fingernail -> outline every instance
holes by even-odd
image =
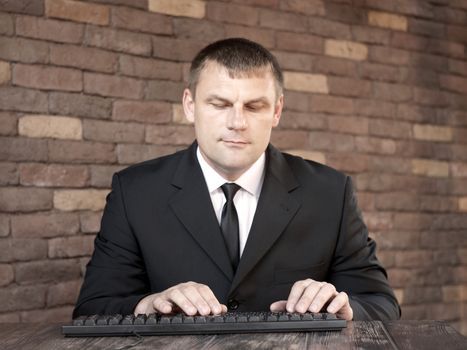
[[[318,305],[316,304],[312,304],[311,309],[312,312],[316,312],[320,311],[318,309]]]
[[[335,313],[336,312],[335,307],[331,306],[333,307],[329,307],[328,310],[330,313]]]

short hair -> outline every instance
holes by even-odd
[[[268,70],[272,73],[275,81],[277,98],[282,93],[283,87],[283,76],[282,71],[274,55],[262,46],[252,41],[242,38],[230,38],[228,39],[220,40],[210,44],[204,48],[196,55],[191,64],[188,82],[188,87],[194,97],[196,88],[201,72],[209,61],[215,62],[226,68],[230,77],[235,78],[254,75],[258,75],[259,71]]]

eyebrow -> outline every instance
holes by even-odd
[[[266,97],[263,96],[258,98],[250,100],[245,102],[245,104],[249,104],[262,103],[267,106],[271,105],[270,104]],[[209,95],[206,99],[207,102],[209,102],[213,100],[217,100],[221,101],[225,103],[232,103],[231,101],[225,98],[215,94],[211,95]]]

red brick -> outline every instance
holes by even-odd
[[[427,69],[419,67],[401,67],[399,75],[399,81],[405,85],[409,85],[427,87],[439,87],[439,74],[431,69]]]
[[[87,93],[95,94],[103,96],[108,96],[130,98],[138,99],[142,97],[144,92],[143,82],[135,79],[117,76],[100,74],[90,73],[84,72],[84,91]]]
[[[18,118],[16,114],[7,112],[1,112],[0,110],[0,135],[4,136],[8,136],[17,135],[17,130]]]
[[[9,215],[4,215],[0,214],[0,237],[5,237],[9,235],[10,233],[10,219]]]
[[[398,82],[400,79],[400,69],[397,67],[380,64],[372,63],[362,62],[359,66],[360,77],[368,79],[375,81],[381,81]]]
[[[427,212],[451,212],[456,211],[458,202],[457,199],[447,197],[443,196],[430,196],[426,195],[424,196],[420,196],[420,210]]]
[[[102,216],[102,212],[90,211],[85,211],[80,213],[80,218],[81,232],[86,233],[97,233],[100,229],[101,220]]]
[[[373,82],[374,94],[375,98],[392,102],[404,102],[410,100],[412,97],[412,89],[410,86],[380,82]]]
[[[285,107],[289,110],[297,111],[302,112],[307,112],[309,109],[309,95],[310,94],[301,92],[295,91],[286,90],[284,93],[284,99]]]
[[[9,61],[16,61],[28,63],[43,63],[47,62],[48,58],[48,45],[43,42],[33,40],[18,38],[0,37],[0,58]]]
[[[412,52],[410,58],[410,65],[419,68],[424,68],[431,69],[437,71],[446,72],[448,69],[448,58],[437,55],[428,54],[424,53]]]
[[[0,163],[0,185],[14,185],[18,184],[18,174],[17,167],[16,163]]]
[[[24,310],[43,307],[45,304],[45,300],[47,287],[43,285],[19,286],[13,285],[5,288],[0,289],[0,299],[3,301],[0,304],[0,312]]]
[[[391,43],[390,41],[391,46],[402,49],[421,51],[425,50],[428,44],[428,38],[408,33],[395,31],[392,32]]]
[[[50,239],[48,242],[48,258],[63,258],[72,257],[87,256],[91,255],[93,250],[94,244],[94,235],[87,235],[85,236],[78,236],[63,238],[62,237]]]
[[[84,166],[74,165],[42,164],[38,162],[33,164],[20,164],[19,169],[20,179],[20,183],[26,186],[49,187],[82,187],[88,185],[89,175],[88,168]]]
[[[13,83],[17,85],[39,89],[52,90],[81,91],[83,86],[82,81],[82,74],[80,71],[73,69],[31,65],[16,64],[13,69]]]
[[[355,101],[355,112],[359,114],[372,117],[376,117],[391,118],[395,116],[396,106],[395,104],[388,102],[372,100],[359,99]]]
[[[0,287],[4,287],[9,285],[10,283],[14,281],[14,272],[12,266],[7,264],[0,264]]]
[[[443,38],[445,35],[445,25],[441,23],[437,23],[433,21],[429,21],[421,19],[409,18],[408,21],[408,30],[413,33],[427,36],[432,37]]]
[[[73,306],[65,306],[57,308],[41,309],[37,310],[25,311],[20,312],[21,322],[50,324],[51,323],[67,323],[70,321],[73,309]]]
[[[264,27],[277,29],[282,30],[288,30],[296,32],[305,32],[308,28],[307,17],[302,15],[298,15],[290,13],[276,11],[270,10],[261,10],[259,20],[260,27]]]
[[[374,195],[373,193],[359,192],[358,195],[358,205],[359,207],[363,212],[368,211],[372,211],[375,209],[374,200]]]
[[[346,40],[351,39],[351,33],[350,26],[336,21],[331,21],[327,19],[315,17],[308,18],[309,27],[308,31],[319,36],[320,36],[342,40]]]
[[[295,12],[301,14],[312,15],[325,16],[325,6],[324,1],[320,0],[296,1],[298,0],[285,0],[280,2],[279,7],[282,10],[290,12]]]
[[[323,54],[323,39],[317,36],[306,34],[302,34],[287,32],[277,32],[276,35],[276,46],[278,49],[310,53]]]
[[[296,112],[285,110],[282,115],[279,126],[286,129],[314,130],[321,130],[326,129],[327,125],[327,116],[322,114],[312,113],[314,114]]]
[[[111,13],[112,24],[116,27],[127,29],[131,31],[138,31],[159,34],[166,34],[168,35],[173,34],[172,22],[169,16],[162,15],[145,11],[136,10],[124,7],[113,7]]]
[[[257,25],[259,16],[259,12],[257,8],[226,3],[207,2],[206,11],[206,18],[218,22],[225,22],[229,23],[242,24],[246,25],[251,26]]]
[[[343,172],[356,173],[365,172],[368,168],[368,157],[364,155],[359,154],[337,153],[326,154],[326,164],[334,168]]]
[[[437,304],[433,304],[427,307],[427,319],[448,320],[457,320],[462,317],[462,308],[459,307],[460,303],[441,303]]]
[[[16,215],[11,216],[11,226],[12,236],[16,238],[45,238],[76,234],[79,230],[79,219],[77,213],[45,212],[40,213]]]
[[[278,6],[279,0],[234,0],[234,2],[244,4],[253,6],[257,6],[269,8],[278,8]]]
[[[49,286],[47,293],[47,306],[50,307],[69,304],[75,304],[77,299],[81,284],[81,280],[71,281],[63,282]]]
[[[119,164],[132,164],[155,158],[170,154],[180,149],[173,146],[155,145],[142,145],[122,144],[117,146],[117,155]]]
[[[182,68],[181,64],[162,60],[141,58],[127,55],[120,55],[119,68],[122,73],[126,75],[139,77],[147,79],[162,79],[178,81],[182,80]]]
[[[319,95],[312,95],[310,103],[310,107],[312,112],[321,112],[341,114],[354,114],[354,104],[352,99],[348,98],[338,97]]]
[[[0,13],[0,34],[4,34],[10,36],[14,33],[14,20],[13,16],[5,13]]]
[[[360,117],[340,116],[329,116],[328,119],[329,130],[334,131],[341,133],[358,134],[364,134],[362,135],[368,134],[368,129],[369,124],[368,119]]]
[[[434,11],[435,20],[441,22],[453,23],[462,24],[466,23],[467,17],[466,12],[459,9],[451,8],[451,6],[455,6],[452,2],[449,7],[447,6],[435,6]]]
[[[89,48],[67,45],[51,45],[50,50],[50,62],[55,65],[68,66],[74,67],[85,70],[97,71],[110,73],[116,71],[117,61],[117,56],[116,54],[93,48]]]
[[[237,25],[231,25],[227,24],[224,26],[225,30],[225,37],[242,37],[256,42],[262,45],[267,48],[272,48],[275,46],[275,42],[274,31],[270,29],[261,28],[257,27],[249,27]]]
[[[49,109],[51,113],[62,115],[72,115],[82,117],[88,117],[102,119],[106,119],[110,118],[112,107],[112,101],[108,99],[100,97],[74,93],[56,92],[51,92],[49,95]]]
[[[2,253],[0,257],[0,262],[27,261],[47,258],[47,241],[40,239],[13,239],[7,238],[0,240],[0,246]]]
[[[192,38],[196,39],[201,38],[210,42],[216,41],[225,38],[223,25],[214,22],[202,21],[197,20],[199,19],[179,18],[174,18],[174,30],[176,37],[181,38],[185,38],[189,39]]]
[[[146,99],[153,100],[163,100],[173,102],[181,102],[185,85],[184,83],[168,81],[162,80],[164,81],[150,81],[147,83],[146,94]]]
[[[371,82],[364,80],[330,76],[327,79],[329,86],[330,94],[336,95],[358,97],[370,97],[372,90],[372,86]]]
[[[149,36],[142,34],[108,28],[91,26],[87,26],[85,33],[85,43],[91,46],[99,47],[110,50],[140,55],[149,56],[151,52],[151,41]]]
[[[2,187],[0,190],[0,211],[13,212],[20,211],[24,212],[50,209],[52,206],[52,191],[47,189],[24,188],[18,187]]]
[[[385,172],[387,173],[402,174],[410,174],[412,167],[410,159],[404,158],[375,156],[370,158],[369,163],[369,169],[377,173],[381,173]],[[391,142],[394,144],[394,140],[385,140]],[[395,152],[395,146],[394,146],[392,154]],[[384,139],[374,139],[376,140],[380,140],[384,141]],[[391,154],[389,151],[385,154]],[[358,148],[358,139],[357,142],[357,150]],[[379,153],[377,152],[373,151],[373,153]]]
[[[395,138],[411,138],[411,124],[403,122],[392,120],[383,120],[373,119],[375,120],[370,120],[369,129],[371,135],[375,135],[379,136]]]
[[[176,39],[164,37],[159,37],[153,36],[152,39],[153,50],[152,55],[160,58],[177,61],[185,61],[190,62],[194,57],[208,42],[197,39]]]
[[[420,232],[396,230],[398,231],[382,231],[372,234],[377,242],[380,249],[391,249],[389,250],[398,249],[407,249],[407,247],[413,247],[418,245],[419,242]],[[392,221],[392,217],[388,219]]]
[[[371,46],[369,50],[369,61],[386,64],[390,64],[399,66],[402,65],[408,65],[410,61],[410,55],[408,51],[392,48],[380,46]]]
[[[379,212],[365,212],[364,215],[364,219],[368,227],[368,228],[371,232],[376,231],[391,229],[393,225],[392,224],[392,215],[391,213]]]
[[[385,10],[390,12],[413,15],[421,17],[429,18],[433,18],[433,7],[431,4],[423,2],[415,2],[403,0],[384,1],[376,0],[366,0],[366,5],[370,8]]]
[[[349,152],[353,151],[354,147],[354,137],[349,135],[340,134],[314,131],[309,133],[309,144],[312,150],[326,150],[338,152]]]
[[[442,292],[440,286],[432,287],[427,286],[419,287],[413,286],[404,290],[404,303],[409,304],[417,304],[429,302],[435,302],[442,301]],[[406,253],[404,251],[401,255]]]
[[[441,87],[451,91],[458,92],[462,94],[467,94],[467,78],[462,78],[452,75],[441,75],[440,77],[440,81]]]
[[[125,6],[138,8],[142,9],[147,10],[148,6],[148,1],[146,0],[94,0],[91,2],[114,5],[123,5]]]
[[[381,29],[373,27],[363,26],[352,26],[351,31],[352,29],[352,38],[356,41],[360,42],[373,44],[388,45],[390,41],[391,33],[389,30]]]
[[[131,121],[154,124],[170,122],[172,118],[171,119],[172,108],[170,103],[155,101],[131,101],[117,100],[114,104],[112,120]]]
[[[14,1],[6,1],[2,2],[2,11],[27,14],[39,16],[43,15],[44,11],[44,0],[33,1],[27,0],[16,0]]]
[[[92,165],[90,168],[91,178],[90,182],[92,187],[98,187],[111,188],[111,183],[112,175],[116,172],[122,170],[123,166],[105,165]]]
[[[467,64],[464,63],[466,62],[459,60],[449,59],[448,64],[449,68],[449,72],[454,73],[456,73],[462,75],[467,76]]]
[[[273,55],[275,56],[279,63],[280,67],[284,70],[295,70],[305,72],[312,70],[312,61],[313,59],[311,55],[300,53],[295,53],[283,51],[272,51]]]
[[[414,194],[406,193],[400,193],[395,192],[391,193],[378,194],[376,197],[376,202],[375,202],[377,210],[381,210],[407,211],[414,211],[418,210],[420,205],[418,195]]]
[[[47,160],[47,141],[45,140],[25,138],[0,137],[0,160],[21,161],[27,160],[32,161],[43,161]]]
[[[3,87],[0,91],[0,104],[4,110],[10,110],[30,112],[47,112],[47,94],[43,92],[21,88],[13,87]]]
[[[393,252],[389,251],[379,251],[378,254],[378,259],[381,263],[386,269],[391,268],[395,266],[395,257]]]
[[[190,145],[195,139],[195,135],[193,126],[179,126],[151,125],[147,125],[146,131],[145,142],[163,145]]]
[[[90,163],[111,163],[115,162],[116,158],[114,151],[114,145],[106,143],[89,142],[81,141],[48,140],[49,152],[49,162]]]
[[[326,17],[340,22],[344,22],[352,24],[357,24],[366,23],[367,19],[367,10],[353,4],[348,4],[326,3]]]
[[[414,101],[420,104],[430,106],[444,107],[449,104],[447,95],[441,91],[432,89],[428,89],[415,87],[413,90]]]
[[[464,56],[464,45],[457,43],[447,41],[443,40],[437,40],[433,39],[429,41],[427,49],[428,52],[443,55],[447,55],[452,57],[456,57],[462,59]]]
[[[109,7],[101,5],[91,4],[70,0],[45,0],[46,8],[46,13],[48,17],[55,17],[57,18],[75,21],[100,25],[109,25]]]
[[[307,149],[308,139],[308,133],[304,131],[294,130],[273,130],[271,138],[271,142],[277,147],[282,150],[303,149]]]
[[[313,61],[313,72],[315,73],[332,74],[351,77],[357,77],[357,72],[358,72],[356,63],[352,61],[347,59],[328,57],[324,57],[318,56]]]
[[[427,319],[427,306],[424,304],[420,305],[404,305],[402,309],[403,309],[401,319],[404,320],[420,320]]]
[[[79,24],[60,21],[29,16],[21,16],[16,18],[16,31],[17,35],[22,36],[59,42],[68,43],[80,43],[83,38],[84,29],[83,25]]]
[[[60,260],[47,260],[21,263],[15,264],[15,270],[16,282],[22,284],[33,284],[49,282],[59,282],[63,281],[74,280],[80,277],[80,268],[76,259],[62,259]]]
[[[394,228],[397,229],[420,230],[424,230],[429,229],[433,221],[430,215],[426,214],[414,213],[397,213],[394,217]]]
[[[88,119],[83,121],[83,138],[87,140],[104,142],[125,143],[143,143],[145,131],[144,129],[144,125],[133,123],[126,123],[102,121],[92,120]]]

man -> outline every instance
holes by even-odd
[[[271,53],[256,43],[243,39],[227,39],[212,44],[203,49],[192,62],[189,85],[182,96],[185,116],[195,124],[196,142],[186,150],[127,168],[114,175],[95,248],[74,313],[75,317],[82,314],[168,313],[181,311],[189,315],[219,314],[228,310],[249,311],[265,310],[294,312],[319,311],[331,312],[344,319],[397,319],[400,315],[400,309],[386,278],[386,273],[375,257],[375,243],[370,239],[358,209],[350,178],[326,166],[282,153],[269,144],[272,129],[278,125],[284,103],[282,73],[276,60]]]

